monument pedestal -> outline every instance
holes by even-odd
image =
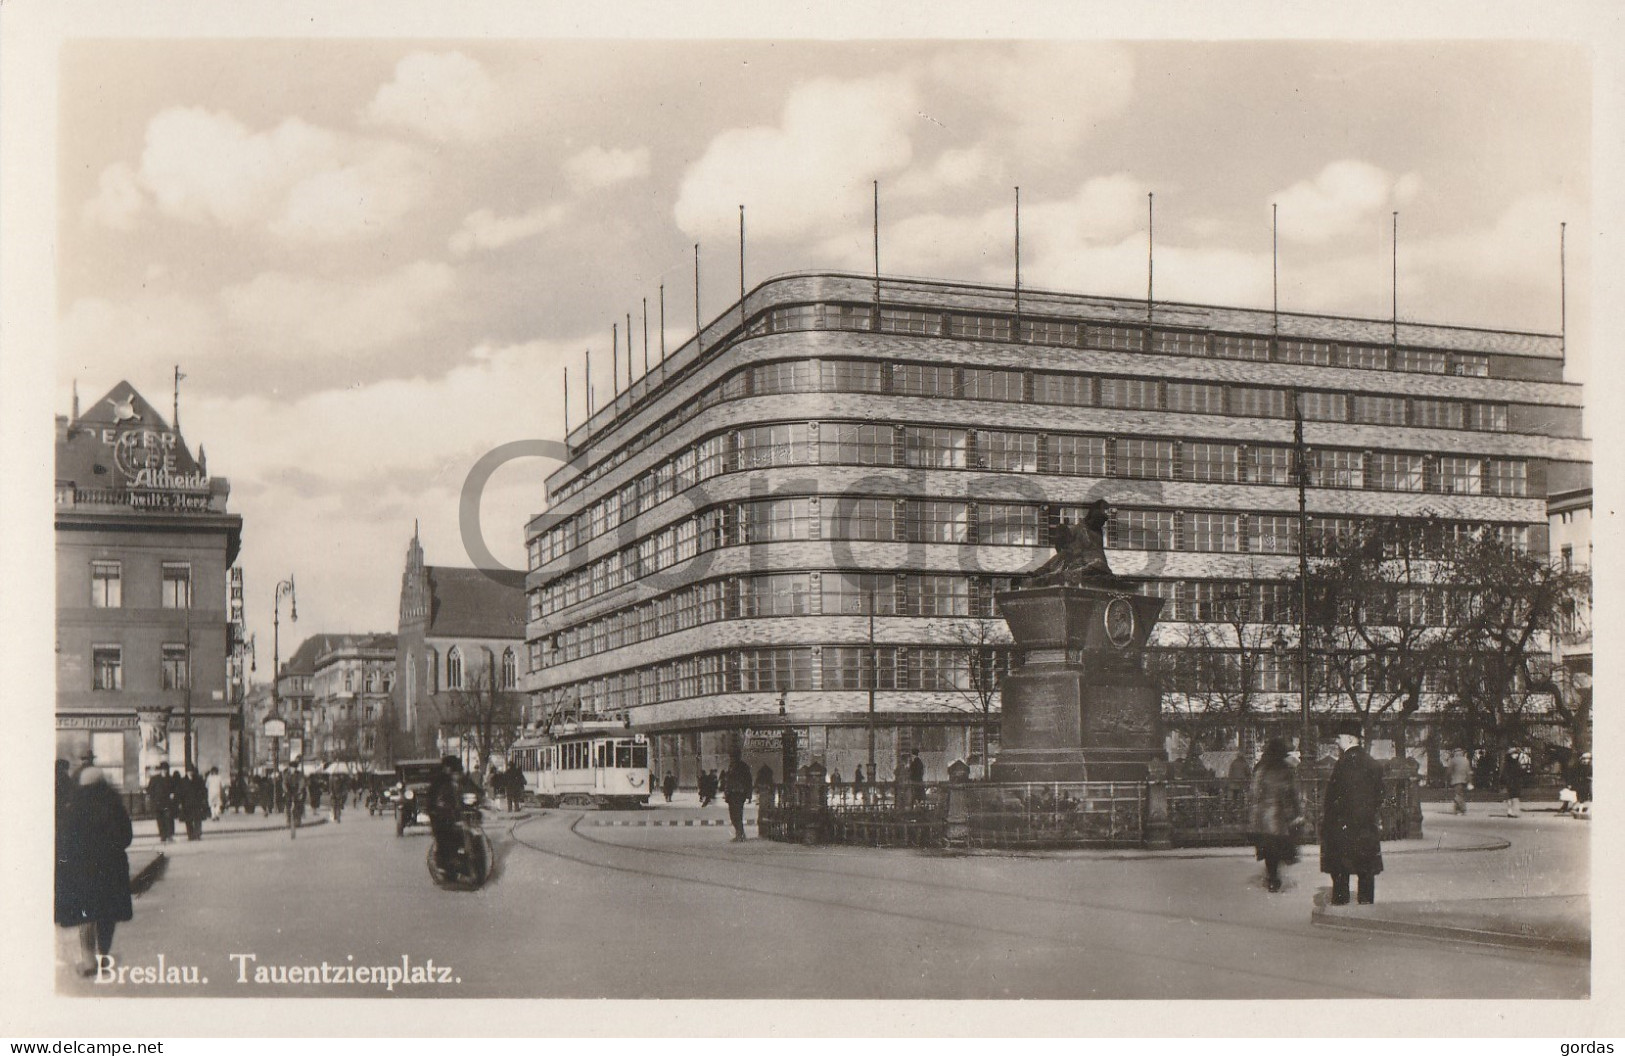
[[[1134,582],[1103,576],[1098,583],[1080,586],[1054,586],[1002,593],[995,599],[1024,661],[1002,681],[1001,751],[993,768],[993,780],[1009,782],[1082,781],[1145,781],[1150,763],[1164,759],[1159,692],[1143,668],[1144,649],[1163,600],[1133,593]]]

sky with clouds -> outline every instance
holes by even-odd
[[[702,244],[702,312],[708,320],[737,297],[737,207],[747,206],[749,284],[789,270],[871,268],[872,181],[880,181],[882,271],[959,280],[1010,282],[1013,187],[1021,186],[1023,285],[1111,295],[1144,296],[1147,192],[1155,192],[1158,298],[1267,307],[1271,299],[1270,204],[1279,205],[1282,309],[1388,316],[1391,212],[1400,211],[1399,304],[1403,319],[1553,332],[1559,327],[1558,223],[1569,223],[1570,380],[1585,380],[1590,189],[1591,76],[1582,49],[1545,43],[1091,43],[570,41],[69,41],[60,54],[57,411],[66,412],[73,380],[88,401],[126,377],[160,409],[170,406],[170,370],[182,366],[182,431],[233,484],[253,629],[268,630],[272,584],[295,573],[302,617],[295,633],[393,629],[404,550],[417,519],[431,563],[468,564],[457,533],[457,494],[474,460],[500,443],[563,436],[562,366],[570,365],[572,417],[580,415],[583,350],[608,356],[612,325],[666,293],[669,347],[693,332],[692,245]],[[524,520],[544,507],[542,461],[504,468],[487,489],[484,521],[491,550],[519,567]]]

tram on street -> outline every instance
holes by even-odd
[[[628,809],[648,804],[652,787],[647,736],[630,733],[622,723],[609,721],[581,721],[556,724],[544,733],[523,737],[512,746],[509,754],[516,759],[536,802],[545,807],[564,806],[597,807],[601,809]]]

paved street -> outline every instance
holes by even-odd
[[[424,870],[427,833],[395,837],[391,820],[351,811],[342,824],[305,829],[294,842],[279,832],[213,832],[200,844],[171,844],[168,874],[136,903],[136,920],[119,928],[114,951],[126,965],[196,965],[206,981],[193,987],[103,984],[58,975],[63,992],[164,996],[384,996],[386,983],[255,983],[255,968],[328,965],[427,968],[392,993],[415,997],[1055,998],[1580,997],[1588,993],[1589,965],[1585,958],[1322,928],[1310,924],[1311,896],[1323,885],[1310,850],[1280,896],[1266,894],[1251,854],[1237,850],[1158,857],[1081,852],[1046,855],[964,855],[730,842],[727,828],[680,825],[724,811],[664,806],[635,813],[556,811],[490,818],[500,873],[477,894],[440,891]],[[1398,899],[1585,894],[1588,825],[1540,813],[1520,819],[1452,818],[1429,806],[1429,842],[1391,845],[1378,897]],[[1441,841],[1491,850],[1428,850]]]

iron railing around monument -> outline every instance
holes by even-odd
[[[1214,778],[1143,782],[1088,782],[893,784],[834,786],[793,783],[759,790],[758,827],[763,837],[789,842],[976,849],[1145,847],[1152,842],[1157,800],[1165,803],[1167,844],[1175,847],[1247,845],[1250,841],[1249,781]],[[1379,820],[1383,840],[1421,838],[1419,789],[1411,776],[1389,775]],[[1315,843],[1325,774],[1315,774],[1299,782],[1305,820],[1301,842]]]

